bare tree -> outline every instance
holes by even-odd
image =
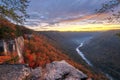
[[[120,22],[119,18],[120,20],[120,10],[117,11],[117,13],[114,9],[118,6],[120,5],[120,0],[112,0],[107,3],[102,4],[102,7],[101,8],[96,10],[97,13],[100,14],[106,12],[110,12],[110,10],[113,14],[112,13],[113,16],[106,18],[110,21],[108,22]]]
[[[18,23],[23,23],[23,22],[25,19],[25,17],[29,17],[28,16],[26,12],[26,9],[28,5],[28,2],[30,1],[26,0],[0,0],[0,18],[5,18],[9,20],[12,20]]]

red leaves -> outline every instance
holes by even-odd
[[[66,55],[62,54],[59,50],[55,49],[56,48],[52,46],[51,43],[50,43],[46,40],[48,39],[43,36],[38,36],[34,35],[34,37],[32,37],[29,41],[28,38],[26,38],[25,43],[26,47],[25,45],[25,50],[24,59],[25,63],[29,64],[30,67],[34,68],[40,66],[44,67],[46,64],[54,61],[65,60],[69,59]]]

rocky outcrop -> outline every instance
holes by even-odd
[[[14,65],[6,64],[2,64],[4,65],[0,65],[0,80],[42,80],[40,78],[42,74],[41,72],[43,72],[40,70],[43,70],[39,67],[35,69],[32,69],[29,67],[25,65],[20,64]]]
[[[82,72],[72,66],[66,62],[64,61],[60,61],[62,62],[55,62],[48,64],[47,64],[46,68],[46,72],[44,76],[45,80],[86,80],[87,78],[87,76]]]
[[[16,40],[15,38],[16,50],[19,57],[19,63],[21,63],[25,60],[23,60],[22,52],[23,54],[24,44],[24,39],[21,35],[21,37],[18,37]]]
[[[13,53],[17,53],[19,58],[19,61],[17,62],[22,63],[24,60],[22,54],[23,53],[24,45],[24,39],[21,35],[20,37],[18,37],[12,40],[0,40],[0,56],[8,56],[12,54]]]
[[[4,55],[8,55],[9,51],[10,53],[15,52],[19,53],[17,54],[22,53],[24,46],[24,39],[21,35],[20,37],[18,37],[12,40],[11,39],[9,40],[3,40],[5,39],[1,40],[0,41],[0,52],[4,52]]]
[[[6,64],[0,65],[0,80],[87,80],[87,75],[75,68],[66,62],[64,61],[56,61],[54,62],[53,62],[49,64],[48,63],[44,69],[43,69],[40,67],[33,69],[32,69],[25,65],[20,64],[18,65],[12,65]]]
[[[24,65],[13,65],[3,64],[5,65],[0,65],[0,80],[22,80],[26,78],[26,77],[30,75],[30,69]]]

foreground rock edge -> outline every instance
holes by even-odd
[[[0,80],[88,80],[87,78],[89,77],[81,71],[80,71],[72,66],[73,65],[68,64],[67,62],[63,60],[64,61],[55,61],[46,65],[47,66],[43,69],[40,67],[38,67],[34,69],[32,69],[26,65],[20,64],[16,64],[10,65],[12,64],[1,64],[0,67]]]

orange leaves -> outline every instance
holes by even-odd
[[[45,37],[41,36],[38,36],[34,35],[34,37],[29,40],[27,39],[29,38],[26,38],[25,43],[26,47],[25,45],[25,54],[24,55],[25,59],[24,57],[26,64],[27,62],[30,66],[30,67],[45,66],[46,64],[55,60],[57,60],[57,57],[60,56],[55,54],[57,54],[57,50],[51,45],[49,45],[51,44],[47,42]]]
[[[27,54],[27,57],[29,61],[30,62],[34,61],[34,56],[33,58],[32,54]]]
[[[12,58],[10,57],[12,56],[0,56],[0,63],[2,63]]]
[[[25,47],[25,51],[24,58],[25,56],[24,60],[26,64],[27,62],[31,68],[32,67],[34,68],[40,66],[44,67],[46,64],[54,61],[67,60],[71,60],[64,54],[63,54],[58,50],[54,47],[52,46],[50,42],[48,42],[47,38],[46,38],[43,36],[42,35],[38,36],[34,35],[34,37],[33,37],[29,40],[26,36],[25,40],[26,38],[25,43],[26,46]]]
[[[85,66],[79,64],[71,60],[67,55],[63,54],[57,49],[53,46],[50,44],[53,44],[49,42],[46,40],[48,39],[42,36],[38,36],[34,35],[34,37],[30,39],[30,42],[27,37],[26,39],[25,42],[25,50],[24,59],[25,63],[29,64],[30,67],[34,68],[39,66],[44,67],[47,65],[45,64],[55,61],[66,60],[66,61],[80,70],[81,70],[86,73],[91,77],[93,77],[93,73],[92,75],[91,72],[86,68],[85,67]],[[98,80],[100,79],[95,79]]]

